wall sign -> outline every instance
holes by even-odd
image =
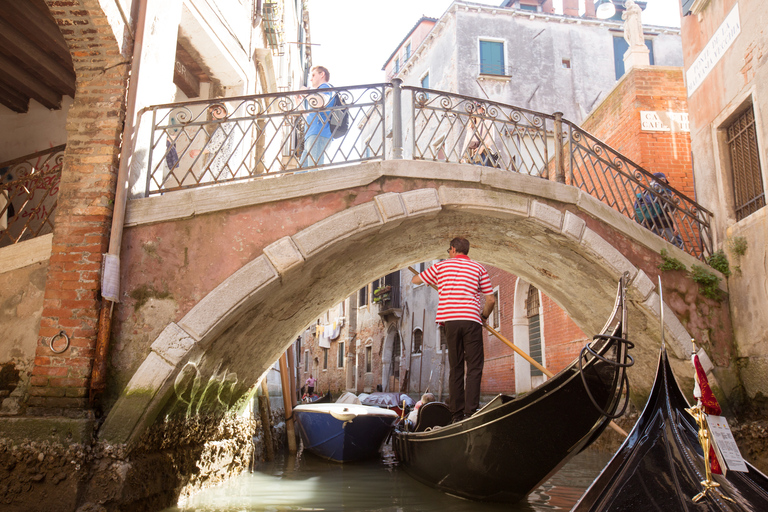
[[[689,120],[688,113],[681,113],[658,111],[641,111],[641,131],[668,132],[690,132]]]
[[[731,45],[740,32],[740,22],[739,17],[738,4],[736,4],[701,52],[690,67],[686,72],[686,77],[688,92],[688,96],[691,96],[695,90],[699,87],[706,77]]]

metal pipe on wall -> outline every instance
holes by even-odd
[[[137,0],[139,3],[130,73],[126,106],[126,116],[117,179],[108,253],[104,255],[102,270],[101,292],[103,300],[100,312],[96,346],[90,382],[89,400],[92,406],[97,396],[106,388],[107,357],[111,332],[111,323],[114,304],[119,301],[120,283],[119,259],[127,201],[128,185],[129,161],[133,151],[136,113],[137,83],[141,61],[141,54],[146,21],[147,0]]]

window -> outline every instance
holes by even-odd
[[[309,370],[308,364],[309,356],[309,352],[308,350],[304,352],[304,373],[307,373]]]
[[[759,151],[756,133],[753,107],[750,103],[748,108],[734,119],[726,128],[726,140],[730,154],[731,174],[734,198],[734,204],[736,219],[740,220],[766,206],[765,196],[759,157]]]
[[[499,292],[498,287],[496,287],[493,294],[495,301],[495,305],[493,310],[491,314],[488,319],[488,324],[492,327],[498,330],[500,329],[500,309]]]
[[[366,373],[371,373],[372,369],[372,347],[368,345],[365,349],[365,361]]]
[[[401,348],[401,342],[400,337],[398,332],[394,333],[392,348],[392,368],[391,372],[396,382],[399,382],[400,374]]]
[[[358,297],[358,307],[362,307],[367,305],[368,303],[368,287],[366,284],[366,286],[360,289]]]
[[[337,366],[339,368],[343,368],[344,366],[345,350],[345,343],[343,342],[339,342],[337,348],[338,349]]]
[[[615,75],[617,80],[623,76],[625,72],[623,58],[625,53],[629,47],[623,36],[614,36],[613,39],[614,53]],[[654,59],[653,44],[651,39],[645,39],[645,43],[649,50],[649,61],[650,65],[654,65]]]
[[[323,348],[323,370],[327,370],[328,366],[328,350],[327,348]]]
[[[406,47],[405,56],[405,61],[407,61],[411,56],[411,51],[412,47],[410,42],[409,42]]]
[[[524,11],[537,12],[537,6],[535,5],[520,4],[519,8]]]
[[[562,59],[562,67],[566,69],[570,69],[571,67],[571,63],[570,59]]]
[[[504,43],[499,41],[490,41],[480,40],[480,74],[492,75],[505,76],[504,49]]]
[[[394,73],[396,74],[399,72],[400,68],[400,61],[399,57],[397,57],[395,62]]]
[[[542,365],[541,325],[540,318],[540,303],[538,290],[533,286],[529,286],[526,302],[526,308],[529,325],[528,324],[529,336],[529,356]],[[537,368],[531,365],[531,377],[539,376],[543,373]]]
[[[430,86],[429,73],[426,73],[421,79],[420,83],[422,88],[428,89]]]
[[[422,352],[423,338],[423,331],[420,329],[415,329],[413,333],[413,348],[412,352],[415,354],[419,354]]]

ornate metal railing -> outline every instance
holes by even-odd
[[[52,232],[64,154],[65,144],[0,164],[0,248]]]
[[[713,241],[710,226],[711,213],[686,196],[572,123],[567,123],[565,138],[568,157],[566,182],[579,188],[691,254],[702,260],[713,253]]]
[[[150,107],[152,122],[146,195],[243,179],[272,176],[369,160],[408,158],[433,161],[478,164],[552,180],[575,186],[702,260],[712,253],[711,214],[681,192],[661,183],[653,175],[558,114],[545,114],[496,102],[435,90],[404,86],[397,79],[392,83],[197,101]],[[334,116],[347,112],[350,130],[324,146],[307,136],[309,126],[327,128]]]
[[[151,113],[152,123],[146,194],[154,194],[185,188],[306,170],[324,166],[352,163],[384,158],[384,141],[385,112],[383,105],[385,84],[332,88],[196,101],[155,106],[146,109]],[[322,141],[310,139],[307,135],[317,128],[329,133],[332,118],[348,114],[349,131],[330,140],[329,145],[321,147]],[[378,134],[375,145],[361,138],[363,133]]]

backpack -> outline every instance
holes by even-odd
[[[637,222],[640,223],[646,222],[651,223],[658,217],[663,216],[664,212],[660,203],[652,197],[646,194],[638,193],[636,195],[637,199],[634,204],[635,216]]]
[[[332,139],[336,139],[345,136],[349,130],[350,124],[350,117],[349,109],[342,96],[336,93],[329,104],[332,109],[330,112],[329,123]]]

